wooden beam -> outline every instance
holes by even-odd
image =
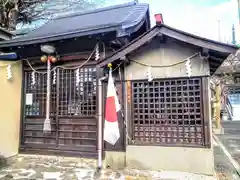
[[[210,56],[210,59],[220,62],[222,62],[226,59],[223,58],[221,58],[214,56]]]
[[[201,55],[202,56],[208,58],[209,58],[209,49],[205,48],[202,48]]]
[[[209,90],[210,92],[209,83],[209,77],[203,77],[202,80],[202,90],[203,96],[202,94],[203,108],[203,123],[204,129],[205,143],[206,147],[211,148],[211,142],[210,144],[211,139],[210,132],[211,131],[210,128],[211,119],[210,112],[210,103]]]
[[[79,53],[71,55],[65,55],[61,56],[60,54],[60,61],[64,61],[77,60],[88,59],[90,54],[92,53],[90,52],[82,52],[84,53]],[[94,59],[94,55],[93,57],[90,58],[93,59]]]
[[[135,40],[131,43],[124,47],[119,50],[111,56],[105,60],[104,60],[99,63],[100,67],[102,67],[108,64],[109,63],[111,63],[116,60],[126,55],[142,46],[142,45],[146,43],[155,37],[159,34],[159,28],[155,28],[153,29],[147,33]]]
[[[160,33],[155,37],[157,37],[160,43],[164,43],[166,39],[166,37],[161,33]]]

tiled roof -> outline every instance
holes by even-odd
[[[164,24],[160,24],[162,25],[157,25],[147,32],[126,45],[113,53],[113,54],[109,56],[105,59],[98,61],[100,67],[104,67],[105,66],[109,63],[111,63],[122,58],[131,53],[142,46],[146,43],[150,41],[154,38],[159,35],[163,35],[180,41],[200,48],[209,50],[208,57],[209,62],[210,68],[210,73],[213,74],[216,70],[227,57],[231,54],[236,52],[238,48],[237,46],[223,43],[216,41],[208,39],[185,32],[171,27]]]
[[[146,19],[149,8],[149,5],[144,3],[138,3],[134,2],[120,5],[97,9],[93,11],[84,13],[74,13],[70,15],[63,17],[58,17],[50,21],[40,28],[33,31],[24,36],[0,43],[0,47],[5,47],[21,45],[28,44],[33,44],[37,42],[45,42],[54,40],[58,40],[64,38],[76,37],[86,35],[94,34],[99,32],[103,32],[116,31],[118,37],[124,36],[132,33],[138,29]]]
[[[0,27],[0,41],[4,40],[8,40],[12,38],[13,34],[10,32]]]

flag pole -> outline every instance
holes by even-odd
[[[98,107],[98,156],[97,167],[97,171],[100,171],[102,168],[102,159],[103,143],[103,112],[102,114],[103,110],[103,100],[102,87],[103,89],[102,85],[102,81],[106,79],[107,77],[105,76],[103,77],[98,79],[98,102],[99,100]]]

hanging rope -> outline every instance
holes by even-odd
[[[43,131],[46,132],[51,132],[51,128],[50,115],[50,102],[51,86],[51,62],[48,58],[47,63],[47,90],[46,105],[46,118],[44,122],[44,124]]]
[[[86,61],[81,64],[82,65],[71,67],[61,66],[57,66],[51,69],[51,66],[52,65],[48,65],[48,69],[50,69],[49,71],[52,72],[52,71],[56,72],[56,69],[59,68],[69,70],[73,70],[82,68],[84,65],[88,63],[94,54],[95,53],[95,59],[98,59],[98,53],[96,53],[96,50],[97,52],[99,47],[97,43]],[[185,58],[185,59],[176,63],[171,64],[167,65],[152,65],[148,64],[133,60],[129,60],[137,64],[148,67],[157,68],[161,68],[172,67],[183,63],[197,56],[198,55],[200,55],[200,53],[198,52],[189,57]],[[21,61],[25,61],[34,73],[33,73],[35,77],[35,73],[42,74],[47,74],[47,70],[46,72],[42,71],[38,71],[35,69],[33,67],[29,61],[28,59],[21,59],[21,60],[13,62],[13,63],[2,65],[0,65],[0,69],[2,67],[8,67],[18,63]],[[45,130],[50,130],[51,132],[51,127],[49,116],[48,114],[48,117],[46,117],[46,120],[49,120],[44,123],[45,127]],[[111,71],[113,72],[119,68],[124,62],[122,62],[114,69]],[[124,126],[126,127],[127,125],[124,119]],[[126,132],[128,139],[128,133]],[[55,83],[55,78],[54,81]],[[34,79],[33,82],[34,84]],[[49,112],[47,113],[49,114]]]
[[[140,62],[133,60],[129,60],[137,64],[148,67],[157,68],[172,67],[181,64],[185,62],[189,59],[191,59],[197,56],[198,55],[200,55],[200,52],[194,54],[193,55],[186,58],[179,62],[167,65],[153,65]],[[96,45],[94,49],[91,53],[86,61],[82,64],[78,66],[72,67],[61,66],[57,66],[51,69],[51,71],[53,71],[57,68],[68,69],[75,69],[80,68],[86,64],[92,57],[95,52],[97,45]],[[36,73],[42,74],[46,74],[48,72],[41,71],[37,71],[37,70],[33,68],[28,59],[22,59],[17,61],[16,61],[12,63],[3,65],[0,65],[0,69],[2,67],[7,67],[8,65],[12,65],[16,64],[21,61],[26,61],[30,68]],[[123,64],[123,62],[113,70],[114,71],[121,65]]]
[[[31,84],[32,86],[36,84],[36,80],[35,73],[34,70],[31,74],[31,80],[32,80]]]
[[[57,66],[51,70],[51,62],[49,58],[47,61],[47,90],[46,107],[46,118],[44,122],[44,124],[43,131],[46,132],[51,132],[51,128],[50,113],[50,103],[51,87],[51,71],[57,72],[56,71]],[[84,63],[77,67],[77,69],[78,72],[80,68],[81,67],[85,64],[90,60],[93,53],[96,49],[96,46],[95,48],[88,59]],[[76,68],[71,68],[72,69],[76,69]],[[70,68],[67,68],[67,69],[71,69]]]
[[[57,84],[56,83],[56,78],[57,74],[55,69],[54,71],[53,76],[53,85]]]
[[[172,67],[183,63],[201,54],[200,53],[199,51],[198,53],[196,53],[178,62],[172,64],[166,65],[152,65],[144,63],[134,60],[130,59],[132,60],[129,60],[137,64],[148,67],[157,68],[161,68]]]
[[[95,52],[97,45],[96,45],[86,61],[84,62],[80,65],[72,67],[62,66],[56,66],[50,70],[52,71],[50,72],[57,70],[55,69],[59,68],[67,70],[72,70],[76,69],[81,68],[90,61],[93,56],[93,55]],[[3,65],[0,65],[0,69],[2,67],[8,67],[10,64],[11,66],[18,63],[22,61],[25,61],[31,69],[33,71],[38,74],[47,74],[47,71],[39,71],[33,68],[33,67],[29,61],[28,59],[20,59],[22,60],[15,61],[15,62]]]

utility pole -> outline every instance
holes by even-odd
[[[240,27],[240,0],[237,0],[238,6],[238,20],[239,22],[238,27]],[[240,40],[239,38],[238,40]]]
[[[238,6],[238,12],[239,24],[240,26],[240,0],[237,0]]]
[[[232,44],[236,45],[236,41],[235,30],[234,24],[233,23],[232,30]]]
[[[218,41],[221,42],[221,31],[220,20],[218,20]],[[239,0],[239,1],[240,1],[240,0]]]

